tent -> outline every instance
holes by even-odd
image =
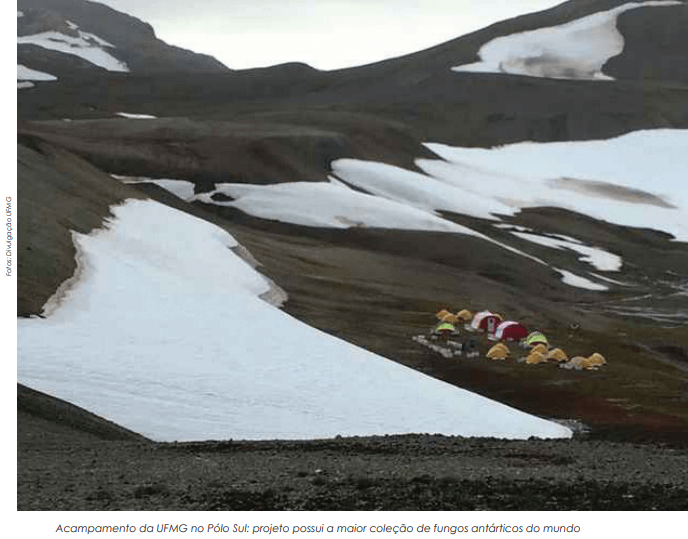
[[[436,314],[436,316],[438,320],[442,320],[445,317],[451,314],[453,314],[448,311],[449,310],[443,309]]]
[[[535,352],[539,353],[543,355],[547,354],[548,350],[547,346],[543,344],[538,344],[531,349],[531,353]]]
[[[555,362],[560,363],[568,361],[568,358],[565,353],[561,348],[555,348],[547,353],[545,356],[545,359],[550,362]]]
[[[481,311],[474,316],[470,326],[473,330],[486,331],[490,333],[493,333],[501,322],[501,319],[495,314],[489,311]]]
[[[538,353],[540,352],[533,351],[526,357],[525,362],[528,364],[538,364],[543,363],[546,361],[543,355],[544,354]]]
[[[520,341],[528,336],[528,332],[525,326],[518,322],[510,321],[506,321],[499,324],[497,327],[494,335],[496,339],[503,340],[515,340]]]
[[[543,344],[548,346],[548,341],[544,334],[538,331],[529,333],[524,340],[524,344],[530,346],[534,346],[538,344]]]
[[[588,357],[588,363],[592,365],[606,365],[606,359],[601,354],[597,353],[593,353],[592,355]]]
[[[584,368],[588,370],[595,370],[600,367],[607,363],[605,359],[601,354],[597,353],[593,353],[592,355],[588,357],[585,363]]]
[[[441,335],[446,337],[447,336],[455,333],[455,329],[454,325],[447,322],[443,322],[434,329],[434,333]]]
[[[589,357],[577,356],[573,358],[568,362],[560,365],[561,368],[580,370],[584,369],[587,370],[596,370],[607,362],[603,358],[600,354],[594,354]]]
[[[456,314],[457,317],[465,322],[468,322],[472,320],[473,316],[472,312],[469,311],[465,309],[462,310]]]
[[[451,324],[455,325],[459,320],[456,316],[452,314],[449,314],[442,318],[442,322],[445,323],[445,322]]]
[[[489,350],[486,357],[490,359],[500,360],[504,360],[511,354],[508,348],[502,344],[498,343]]]
[[[498,342],[491,348],[497,349],[501,349],[510,354],[510,349],[504,343]]]

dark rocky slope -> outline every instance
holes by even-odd
[[[68,27],[66,20],[76,24],[81,30],[94,34],[115,46],[107,51],[120,60],[124,61],[133,73],[183,72],[187,73],[226,72],[228,68],[212,57],[169,45],[157,38],[151,25],[99,3],[82,0],[18,0],[17,8],[25,13],[17,20],[19,36],[35,34],[48,31],[53,31],[76,36],[76,31]],[[18,45],[18,61],[38,70],[45,66],[45,57],[50,56],[50,73],[68,78],[77,74],[74,68],[75,60],[71,55],[47,51],[38,47]],[[103,73],[102,69],[84,61],[79,67],[90,72]]]

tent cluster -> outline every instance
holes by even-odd
[[[516,360],[529,365],[535,365],[545,363],[558,364],[561,368],[579,370],[595,370],[606,364],[606,360],[600,353],[594,353],[588,357],[578,356],[571,358],[560,348],[551,348],[548,339],[543,333],[538,331],[528,332],[527,328],[520,322],[507,320],[500,314],[485,310],[474,314],[465,309],[454,314],[444,308],[435,315],[439,321],[432,333],[446,340],[451,336],[459,335],[456,326],[461,322],[468,331],[486,333],[490,340],[499,342],[490,348],[486,355],[489,359],[501,361],[507,360],[512,356],[512,352],[504,342],[516,342],[527,349],[527,355]]]
[[[561,368],[580,370],[596,370],[607,363],[605,358],[600,353],[594,353],[588,357],[576,356],[569,361],[560,365]]]
[[[596,370],[607,363],[605,358],[601,354],[596,352],[588,357],[577,356],[570,359],[564,351],[560,348],[549,349],[546,345],[539,343],[531,348],[528,355],[521,360],[527,364],[555,363],[559,364],[560,368],[580,370]]]

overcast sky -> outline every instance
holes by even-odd
[[[369,63],[420,50],[460,36],[507,18],[557,5],[563,0],[362,0],[199,0],[195,2],[181,2],[166,0],[98,0],[101,2],[152,24],[158,37],[171,44],[212,55],[229,67],[236,69],[267,66],[286,62],[301,61],[320,69],[333,69]]]

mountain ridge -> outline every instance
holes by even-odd
[[[111,52],[134,72],[159,72],[172,71],[195,72],[229,71],[226,66],[211,56],[194,52],[167,44],[156,37],[153,27],[137,18],[120,12],[103,4],[81,0],[18,0],[18,9],[24,11],[24,16],[18,18],[18,35],[22,36],[57,30],[68,31],[67,20],[115,45]],[[20,58],[28,64],[32,63],[38,51],[25,51],[23,45],[18,47]],[[64,60],[63,55],[51,54],[51,65],[53,70],[61,71],[60,64]],[[74,74],[74,70],[66,70],[66,74]]]

